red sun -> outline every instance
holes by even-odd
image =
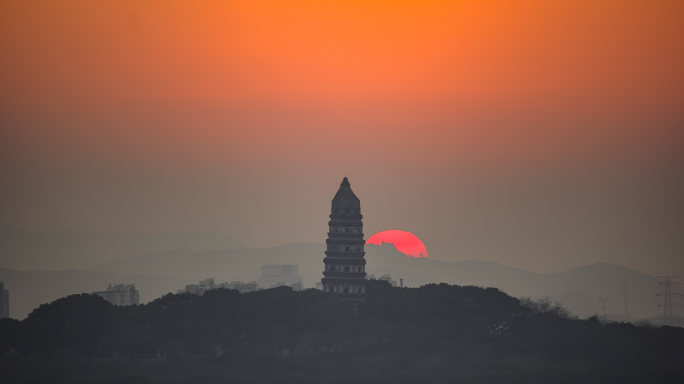
[[[416,258],[423,257],[428,258],[428,253],[425,246],[421,240],[413,234],[409,232],[397,230],[386,230],[375,234],[367,240],[366,244],[382,245],[382,243],[390,243],[394,245],[397,250],[408,256]]]

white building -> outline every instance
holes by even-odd
[[[386,275],[381,276],[378,280],[386,281],[393,287],[397,287],[397,282],[393,280],[390,274],[386,274]]]
[[[266,289],[281,286],[289,286],[293,288],[293,290],[298,291],[302,289],[303,285],[303,279],[299,274],[298,265],[262,265],[262,276],[257,279],[258,287]]]
[[[288,286],[294,290],[292,291],[300,291],[303,289],[302,284],[300,281],[298,281],[294,283],[289,285],[283,282],[278,282],[276,286],[277,287],[284,286]]]
[[[219,285],[219,288],[231,289],[235,289],[242,293],[253,292],[258,290],[258,286],[256,281],[249,282],[247,283],[239,281],[237,281],[230,283],[223,283]]]
[[[176,291],[179,294],[186,293],[190,293],[198,295],[202,295],[207,291],[217,288],[214,283],[214,278],[210,278],[199,282],[199,284],[186,285],[184,289]]]
[[[100,296],[111,303],[117,305],[128,305],[139,304],[139,292],[135,288],[135,284],[123,285],[125,284],[118,284],[114,285],[110,284],[109,285],[106,291],[94,292],[91,294]]]

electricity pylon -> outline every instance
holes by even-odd
[[[672,293],[671,291],[672,279],[679,276],[655,276],[663,280],[658,284],[663,285],[664,291],[665,292],[657,294],[657,296],[663,296],[664,300],[662,305],[658,305],[659,307],[663,307],[664,312],[663,315],[664,322],[669,325],[674,325],[674,318],[672,310],[672,296],[683,296],[680,294]],[[676,307],[680,305],[675,304]],[[674,284],[678,284],[675,281]]]
[[[623,289],[624,287],[624,314],[626,319],[628,316],[628,311],[627,300],[628,302],[627,295],[627,289],[628,287],[625,281],[622,287]]]
[[[602,317],[605,317],[607,313],[608,308],[607,305],[608,297],[604,298],[599,297],[599,299],[601,302],[601,311]]]

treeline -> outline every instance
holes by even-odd
[[[90,294],[73,295],[36,308],[24,321],[0,319],[0,382],[229,382],[233,381],[316,382],[500,382],[650,382],[656,378],[662,382],[682,377],[684,363],[684,329],[602,322],[596,317],[585,320],[574,319],[563,308],[544,301],[518,300],[496,289],[432,284],[417,288],[392,288],[384,281],[369,281],[367,301],[353,305],[342,302],[334,295],[311,289],[297,293],[286,287],[242,294],[234,290],[217,289],[200,296],[189,294],[169,294],[146,305],[118,307]]]

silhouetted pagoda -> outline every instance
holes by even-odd
[[[366,292],[364,239],[362,217],[360,210],[360,201],[351,190],[349,180],[345,177],[332,201],[332,207],[330,216],[326,256],[324,260],[325,268],[322,283],[324,292],[339,294],[344,300],[355,301],[360,301],[364,300]]]

